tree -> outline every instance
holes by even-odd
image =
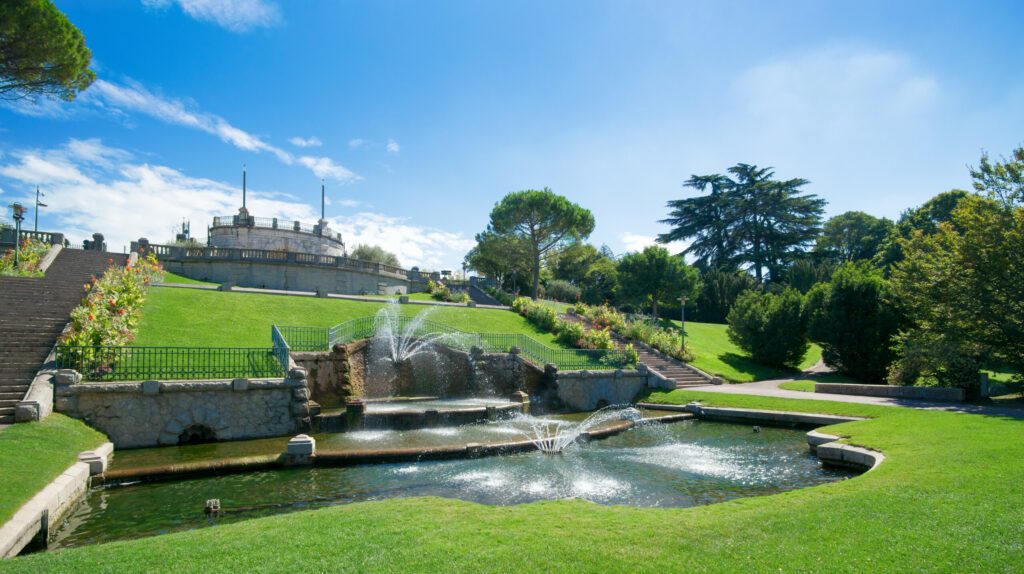
[[[738,164],[728,169],[729,175],[692,176],[684,185],[702,191],[710,188],[710,195],[669,202],[670,218],[661,221],[672,226],[671,231],[658,236],[658,242],[693,241],[683,253],[697,256],[699,264],[707,266],[746,265],[761,282],[766,269],[772,281],[779,281],[787,264],[799,256],[818,234],[825,201],[812,194],[803,194],[801,188],[810,182],[803,179],[775,180],[772,169],[746,164]]]
[[[735,233],[738,220],[735,181],[721,174],[703,176],[693,175],[682,186],[702,192],[710,190],[709,195],[669,201],[670,217],[659,222],[672,226],[672,231],[658,236],[658,241],[662,243],[684,240],[692,240],[680,255],[693,255],[698,268],[704,269],[719,268],[731,268],[737,264],[740,247],[739,236]]]
[[[893,338],[899,332],[900,316],[892,299],[891,287],[880,271],[864,261],[845,264],[838,269],[829,282],[817,284],[807,296],[806,311],[809,318],[809,338],[821,345],[825,363],[860,380],[871,382],[883,382],[895,357],[892,350]]]
[[[493,279],[504,288],[516,290],[516,279],[522,280],[530,276],[532,271],[529,245],[525,239],[512,235],[501,235],[486,231],[476,235],[477,244],[466,254],[464,261],[467,269],[473,270]]]
[[[837,264],[860,260],[869,260],[874,258],[894,227],[893,221],[885,218],[877,218],[861,211],[849,211],[831,218],[825,224],[814,248],[815,254]]]
[[[355,247],[349,255],[351,258],[366,261],[380,263],[397,267],[401,266],[399,261],[396,255],[383,249],[382,247],[373,245],[363,244]]]
[[[96,77],[90,68],[91,52],[86,46],[84,36],[50,0],[4,0],[0,5],[0,97],[7,99],[41,96],[55,97],[70,101],[81,91],[89,87]]]
[[[560,251],[553,260],[552,271],[556,278],[568,281],[581,289],[583,301],[589,304],[599,304],[614,299],[618,283],[618,274],[615,260],[606,247],[600,250],[588,243],[575,243]]]
[[[699,286],[699,272],[693,267],[686,265],[681,257],[671,255],[665,248],[657,246],[648,246],[643,251],[626,254],[619,262],[619,275],[621,287],[624,296],[640,304],[650,302],[652,309],[652,314],[657,320],[659,303],[676,301],[683,296],[690,298],[696,297]]]
[[[785,271],[785,284],[804,294],[808,293],[814,286],[822,282],[829,281],[835,269],[835,265],[830,260],[816,261],[810,257],[805,257],[794,261]]]
[[[532,264],[533,298],[536,299],[539,289],[542,260],[558,247],[570,242],[585,239],[593,230],[595,222],[592,212],[545,188],[541,190],[528,190],[510,193],[497,203],[491,213],[489,230],[498,234],[511,235],[525,239],[529,245]]]
[[[938,232],[941,224],[952,220],[952,215],[961,200],[970,195],[967,191],[956,189],[938,194],[919,207],[904,211],[884,242],[880,247],[875,260],[875,264],[888,270],[903,258],[901,242],[908,240],[918,231],[926,235],[932,235]]]
[[[714,268],[702,273],[700,291],[696,303],[696,319],[707,322],[724,323],[729,312],[737,299],[743,292],[756,288],[757,284],[754,278],[744,271]]]
[[[989,158],[987,153],[983,153],[979,167],[971,169],[971,175],[974,180],[973,186],[976,191],[1002,203],[1004,207],[1020,206],[1024,205],[1024,147],[1018,147],[1011,153],[1011,158],[992,163]]]
[[[1018,373],[1024,373],[1024,283],[1024,207],[1012,207],[1004,203],[996,190],[989,197],[969,196],[959,201],[949,222],[940,224],[937,233],[930,235],[919,231],[900,243],[905,258],[893,267],[892,280],[894,291],[912,325],[901,341],[898,370],[911,370],[908,359],[921,358],[926,367],[930,360],[946,361],[957,354],[970,363],[1002,362]],[[976,369],[973,375],[944,376],[954,371],[965,373],[970,369],[933,366],[929,367],[938,382],[963,386],[973,385],[977,378]],[[906,382],[914,377],[903,373],[899,378]]]
[[[738,298],[728,316],[728,335],[731,340],[758,362],[766,365],[782,367],[795,367],[801,362],[809,347],[807,336],[807,321],[803,309],[803,296],[794,289],[788,288],[778,294],[748,290]]]

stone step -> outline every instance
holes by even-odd
[[[0,415],[0,424],[6,425],[15,423],[15,419],[12,413],[9,415]]]
[[[24,397],[24,393],[14,392],[0,392],[0,402],[7,400],[19,401]]]

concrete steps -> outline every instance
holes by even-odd
[[[126,261],[125,255],[63,248],[42,278],[0,277],[0,425],[13,422],[15,406],[22,398],[70,318],[70,311],[80,303],[87,293],[83,285],[91,284],[92,278],[101,276],[111,263],[122,264]]]

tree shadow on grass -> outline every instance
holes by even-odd
[[[731,352],[728,352],[718,356],[719,360],[739,372],[752,377],[754,381],[784,378],[794,378],[800,375],[802,371],[795,368],[783,368],[764,365],[756,362],[750,357]]]

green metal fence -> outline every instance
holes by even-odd
[[[81,373],[86,381],[191,380],[197,379],[239,378],[243,377],[256,378],[282,376],[285,371],[280,360],[280,349],[270,348],[218,348],[57,346],[56,364],[59,369],[73,369]]]
[[[524,334],[492,333],[468,333],[440,323],[401,316],[390,326],[401,336],[418,338],[431,336],[439,343],[465,351],[477,346],[488,352],[509,352],[513,347],[518,348],[525,358],[538,365],[553,364],[561,370],[600,369],[610,369],[631,366],[625,352],[619,349],[596,350],[584,349],[562,349],[552,348]],[[376,330],[374,317],[369,316],[351,320],[332,327],[275,327],[291,350],[326,351],[334,345],[373,337]]]

